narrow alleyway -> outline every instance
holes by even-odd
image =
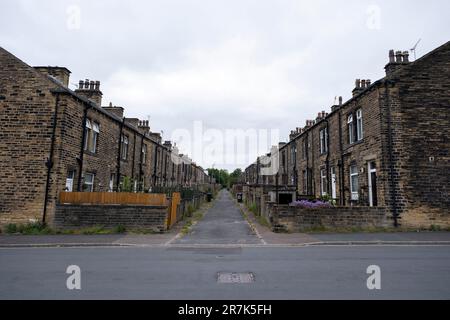
[[[227,190],[222,190],[219,194],[214,206],[208,211],[203,219],[196,225],[192,229],[190,234],[178,240],[173,244],[191,245],[200,244],[200,245],[213,244],[225,244],[229,245],[238,244],[261,244],[261,242],[253,232],[237,206],[233,200],[231,195]]]

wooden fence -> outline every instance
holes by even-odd
[[[170,204],[165,194],[155,194],[133,193],[100,192],[61,192],[59,200],[61,204],[89,204],[112,205],[142,205],[165,206]]]
[[[172,200],[170,212],[167,223],[168,229],[170,229],[177,221],[177,211],[179,204],[180,206],[181,198],[181,194],[176,192],[172,194]]]

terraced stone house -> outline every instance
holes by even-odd
[[[175,153],[171,141],[163,142],[159,134],[151,132],[148,121],[124,117],[124,108],[112,105],[102,106],[102,94],[99,81],[79,80],[78,89],[73,91],[68,88],[69,84],[70,71],[63,67],[31,67],[0,47],[0,224],[13,223],[25,223],[34,219],[52,223],[58,195],[61,191],[112,192],[123,188],[127,180],[131,185],[131,189],[136,192],[149,191],[156,187],[183,186],[190,187],[204,185],[210,181],[203,169],[192,162],[172,161],[184,157]]]
[[[280,145],[280,170],[275,177],[276,183],[272,183],[272,190],[285,186],[294,186],[298,199],[309,198],[331,197],[341,206],[386,207],[393,219],[394,223],[409,226],[425,226],[436,225],[448,227],[450,223],[450,71],[450,41],[414,62],[410,61],[408,52],[389,51],[389,61],[385,68],[386,76],[378,81],[356,79],[352,98],[344,103],[340,97],[338,104],[331,107],[330,112],[321,111],[315,119],[306,121],[306,126],[292,130],[289,143]],[[256,186],[264,182],[253,165],[245,170],[245,183],[249,186]]]

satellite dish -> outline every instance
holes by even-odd
[[[419,44],[421,41],[421,39],[419,39],[415,45],[414,45],[412,49],[409,50],[414,53],[414,58],[416,61],[416,49]]]

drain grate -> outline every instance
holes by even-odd
[[[251,283],[255,282],[255,278],[254,274],[249,272],[245,273],[237,273],[223,272],[219,272],[218,274],[217,281],[218,283],[227,284],[247,283]]]

